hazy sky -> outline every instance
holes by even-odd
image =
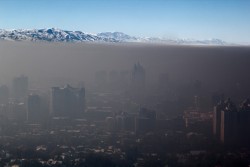
[[[95,33],[107,31],[121,31],[128,34],[138,36],[148,36],[178,38],[185,38],[204,39],[217,38],[231,42],[235,42],[250,43],[250,0],[0,0],[0,28],[6,29],[21,28],[48,28],[53,27],[70,30],[80,30],[86,32]]]

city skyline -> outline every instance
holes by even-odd
[[[77,0],[73,2],[68,0],[56,1],[58,0],[50,1],[46,0],[40,1],[23,0],[23,1],[12,0],[8,1],[2,0],[0,3],[0,29],[20,29],[49,28],[54,27],[63,29],[76,31],[77,30],[90,33],[96,33],[108,31],[112,32],[117,31],[123,32],[130,35],[142,37],[153,37],[195,39],[201,40],[204,39],[218,38],[229,42],[245,44],[250,44],[249,35],[250,35],[248,19],[250,18],[250,12],[248,8],[250,1],[227,1],[223,0],[219,1],[210,0],[196,1],[197,0],[185,1],[180,0],[176,1],[167,0],[169,1],[158,0],[156,1],[144,1],[140,0],[134,1],[130,0],[126,1],[113,1],[115,0],[103,1],[98,0],[90,1],[83,1]]]
[[[161,167],[169,166],[188,167],[210,166],[215,167],[250,167],[250,103],[250,79],[245,73],[249,70],[250,56],[250,47],[240,46],[200,46],[136,44],[132,43],[120,44],[47,42],[17,42],[0,40],[0,135],[1,159],[0,166],[41,167],[56,167],[60,166],[81,167],[133,167],[137,166],[144,167],[154,166]],[[47,29],[49,36],[53,29]],[[9,36],[14,36],[14,32]]]

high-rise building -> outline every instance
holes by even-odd
[[[144,97],[145,91],[146,75],[145,70],[141,64],[140,63],[136,63],[133,68],[132,72],[131,81],[131,94],[133,98],[135,98],[136,101],[141,102],[142,98]]]
[[[217,137],[215,138],[220,139],[221,129],[221,112],[225,106],[225,104],[223,100],[222,100],[214,107],[213,116],[213,134]]]
[[[241,141],[243,144],[247,144],[250,145],[249,140],[250,142],[250,127],[249,129],[250,125],[250,100],[248,99],[244,100],[240,106],[239,113],[239,130]]]
[[[22,99],[26,97],[28,92],[28,78],[27,76],[23,76],[22,74],[22,76],[14,78],[13,81],[13,92],[14,98],[18,99]]]
[[[138,89],[145,88],[145,76],[146,78],[145,70],[142,65],[139,62],[135,64],[132,71],[132,86],[136,87],[134,88],[140,88]]]
[[[156,118],[156,112],[145,108],[140,108],[138,117],[135,120],[135,130],[136,134],[144,133],[148,132],[153,131],[155,130]]]
[[[9,95],[9,90],[7,86],[5,85],[1,85],[0,88],[0,104],[7,104],[8,103]]]
[[[51,101],[51,112],[52,116],[60,117],[64,117],[75,118],[81,117],[84,112],[85,106],[85,89],[83,88],[74,88],[68,85],[66,85],[66,86],[62,88],[58,87],[54,87],[52,88]]]
[[[144,107],[140,108],[139,113],[139,117],[146,118],[154,120],[156,119],[156,112],[152,110],[150,110],[146,108],[142,108]]]
[[[244,145],[248,144],[249,146],[250,134],[250,128],[249,130],[250,122],[250,101],[249,99],[245,100],[240,106],[238,111],[235,105],[234,105],[230,99],[227,100],[219,103],[215,108],[213,118],[213,132],[216,137],[222,142],[226,144],[232,145],[233,144]]]
[[[230,144],[237,142],[238,134],[238,114],[237,109],[233,102],[229,99],[225,102],[225,105],[222,110],[221,113],[221,130],[220,139],[223,143]]]
[[[27,105],[27,118],[28,122],[37,123],[38,123],[42,122],[45,114],[43,113],[41,103],[41,99],[39,95],[34,95],[32,94],[28,96]]]

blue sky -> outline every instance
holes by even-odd
[[[246,43],[250,43],[250,0],[0,0],[0,28],[4,29],[25,28],[48,28],[53,27],[70,30],[80,30],[86,32],[95,33],[109,31],[120,31],[130,35],[141,36],[149,36],[175,38],[186,38],[203,39],[218,38],[229,42]]]

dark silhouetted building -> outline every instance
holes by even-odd
[[[85,106],[85,89],[83,88],[74,88],[68,85],[62,88],[58,87],[54,87],[52,88],[51,101],[51,112],[52,116],[60,117],[64,117],[75,118],[81,117],[84,112]]]
[[[220,138],[223,143],[230,144],[237,142],[238,135],[238,114],[237,109],[233,102],[229,99],[226,102],[225,100],[225,105],[222,110],[221,113],[221,133]]]
[[[145,81],[146,75],[145,70],[141,64],[140,63],[136,63],[138,64],[135,64],[132,71],[131,82],[131,91],[132,97],[136,99],[138,101],[142,101],[140,100],[144,97],[145,91],[145,85],[146,79]]]
[[[224,101],[222,100],[214,107],[213,118],[213,134],[217,137],[215,138],[220,139],[221,129],[221,111],[224,109],[225,105]]]
[[[1,85],[0,88],[0,104],[7,104],[8,103],[9,95],[9,90],[7,86],[5,85]]]
[[[148,132],[153,131],[155,130],[156,120],[156,112],[145,108],[140,108],[138,117],[135,120],[135,130],[136,134],[142,134]]]
[[[42,108],[41,99],[39,95],[30,95],[28,96],[27,105],[27,118],[28,122],[35,123],[39,123],[44,120],[45,113],[43,113]]]
[[[156,112],[148,109],[146,108],[140,108],[139,113],[139,117],[147,118],[155,120],[156,118]]]
[[[242,143],[250,145],[249,140],[250,142],[250,127],[249,129],[250,125],[250,100],[248,99],[244,100],[240,106],[239,113],[239,119],[238,117],[239,125],[239,130],[241,141]]]
[[[132,115],[127,115],[129,116],[123,116],[122,119],[122,129],[126,131],[135,131],[135,121],[136,117]]]
[[[226,144],[235,145],[249,145],[250,135],[250,101],[249,99],[245,100],[240,106],[238,111],[237,108],[232,102],[229,98],[228,100],[219,103],[215,108],[213,118],[213,134],[221,141]]]

